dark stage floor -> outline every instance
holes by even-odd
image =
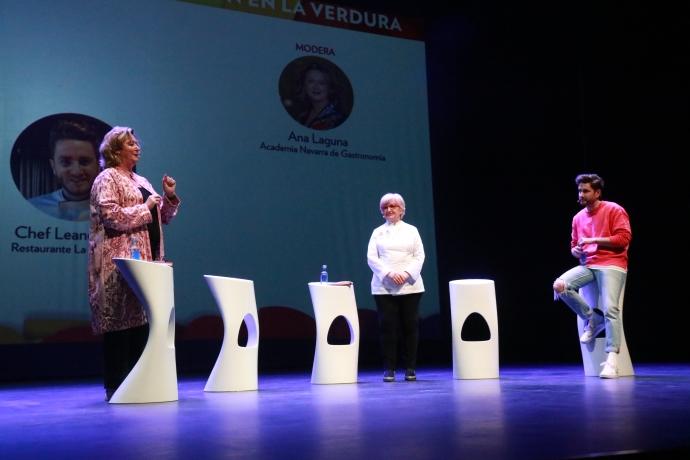
[[[580,366],[503,367],[500,380],[453,381],[451,369],[419,369],[417,382],[382,383],[380,372],[360,372],[358,385],[310,385],[308,374],[260,375],[259,391],[235,393],[203,393],[205,378],[180,378],[178,402],[140,405],[109,405],[103,401],[103,391],[97,382],[0,386],[0,459],[31,458],[140,458],[365,459],[411,458],[418,459],[560,459],[619,455],[623,458],[690,458],[690,365],[636,365],[637,377],[606,380],[583,376]]]

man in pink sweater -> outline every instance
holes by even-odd
[[[632,236],[628,214],[621,206],[613,202],[601,200],[604,180],[596,174],[580,174],[576,178],[579,202],[584,208],[575,215],[572,222],[571,254],[580,261],[579,265],[562,274],[553,284],[554,293],[562,300],[579,316],[585,320],[585,329],[580,338],[580,342],[587,343],[594,339],[601,330],[606,329],[606,343],[607,359],[602,365],[601,378],[618,378],[617,361],[621,339],[621,330],[619,298],[627,277],[628,249]],[[594,281],[599,289],[599,309],[604,313],[603,317],[594,310],[595,306],[588,305],[578,291],[582,287]]]

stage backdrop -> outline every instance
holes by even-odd
[[[287,306],[313,316],[307,283],[318,279],[321,264],[327,264],[331,280],[353,280],[359,309],[374,309],[369,290],[371,274],[366,262],[366,248],[372,230],[383,222],[377,205],[385,192],[400,192],[407,201],[406,221],[419,227],[427,257],[423,272],[426,290],[421,309],[422,317],[438,314],[439,304],[431,178],[424,46],[414,25],[394,16],[312,2],[286,1],[187,2],[118,0],[0,1],[0,217],[0,277],[2,281],[0,339],[3,343],[39,341],[89,320],[86,277],[88,222],[75,215],[55,217],[30,199],[53,191],[61,185],[50,166],[49,134],[61,123],[82,123],[99,136],[112,125],[132,126],[143,143],[143,154],[137,170],[161,191],[160,178],[166,173],[176,178],[182,203],[177,218],[165,230],[167,257],[174,262],[176,317],[181,324],[218,311],[202,276],[212,274],[254,280],[258,307]],[[325,94],[331,99],[332,111],[324,119],[309,120],[309,100]],[[319,89],[309,89],[306,74],[319,81]]]

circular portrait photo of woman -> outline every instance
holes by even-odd
[[[291,117],[305,127],[316,130],[329,130],[341,125],[349,116],[353,107],[353,92],[351,84],[348,78],[340,68],[328,60],[314,56],[305,56],[292,61],[286,66],[281,74],[279,82],[279,92],[283,106]]]
[[[89,200],[92,183],[104,166],[99,154],[99,145],[102,138],[111,128],[108,124],[90,116],[72,113],[62,113],[41,118],[24,129],[15,142],[10,156],[10,167],[15,184],[20,193],[37,209],[53,217],[73,221],[84,221],[89,219]]]

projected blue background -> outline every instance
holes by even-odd
[[[41,213],[25,200],[14,184],[9,166],[12,147],[22,131],[36,120],[58,113],[80,113],[113,125],[133,126],[143,143],[143,156],[137,170],[161,190],[160,177],[165,173],[175,176],[182,203],[177,219],[165,229],[167,255],[175,264],[176,319],[181,322],[218,311],[201,275],[213,274],[254,280],[258,306],[288,306],[313,315],[306,282],[317,280],[321,265],[328,264],[331,280],[353,280],[359,308],[374,309],[369,290],[371,273],[366,263],[366,246],[372,230],[383,222],[377,207],[382,193],[400,192],[408,202],[406,220],[419,228],[427,255],[423,273],[427,292],[422,301],[421,314],[424,318],[439,311],[429,144],[424,43],[176,2],[95,2],[74,0],[59,2],[29,1],[0,3],[0,155],[1,273],[4,289],[0,326],[20,334],[27,317],[88,321],[86,254],[21,253],[12,250],[12,244],[87,247],[84,241],[66,242],[55,239],[62,232],[88,232],[88,223],[59,220]],[[309,55],[301,44],[318,45],[334,51],[322,57],[344,72],[352,88],[352,110],[346,120],[334,129],[319,132],[299,124],[284,108],[279,91],[279,76],[290,62]],[[52,228],[50,239],[29,239],[18,236],[17,227],[30,227],[37,232]],[[262,149],[262,145],[288,147],[281,150]]]

